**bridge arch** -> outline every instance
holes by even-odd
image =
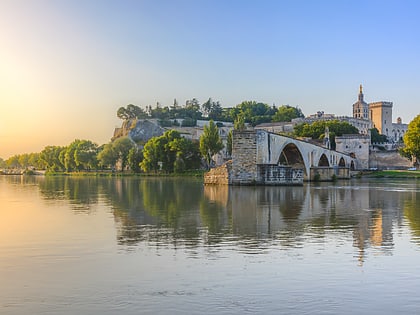
[[[288,143],[283,149],[280,154],[278,162],[279,165],[285,165],[290,166],[293,168],[301,168],[305,169],[305,163],[301,152],[297,146],[293,143]]]
[[[330,166],[327,156],[324,154],[322,154],[319,160],[318,165],[318,166],[322,167],[323,166],[328,167]]]
[[[346,165],[345,161],[343,157],[341,157],[339,161],[339,162],[338,166],[341,167],[345,167]]]

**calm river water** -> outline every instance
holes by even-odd
[[[334,183],[306,184],[302,187],[245,187],[203,186],[202,181],[195,179],[28,177],[0,176],[0,314],[397,314],[420,314],[420,181],[354,180]]]

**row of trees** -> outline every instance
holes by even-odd
[[[298,107],[294,107],[287,105],[283,105],[279,107],[268,105],[264,103],[253,101],[245,101],[232,108],[223,108],[219,102],[215,102],[210,97],[205,103],[200,104],[198,100],[194,98],[191,100],[187,100],[185,106],[179,106],[175,99],[173,106],[161,106],[158,102],[155,108],[149,105],[144,109],[136,105],[130,104],[125,107],[120,107],[117,112],[117,116],[121,119],[126,120],[135,118],[139,119],[148,118],[155,118],[160,120],[164,126],[176,123],[178,119],[183,119],[185,124],[194,125],[198,119],[218,120],[224,122],[233,122],[240,118],[253,126],[261,123],[291,121],[293,118],[304,117],[303,113]]]
[[[224,148],[216,124],[211,120],[198,141],[183,138],[180,133],[174,130],[169,130],[161,136],[151,138],[141,149],[127,137],[121,137],[110,143],[100,146],[89,140],[75,140],[67,146],[47,146],[39,153],[22,154],[13,156],[5,161],[0,160],[0,167],[27,169],[28,168],[45,169],[52,172],[60,172],[83,171],[103,169],[115,169],[124,170],[128,168],[135,172],[155,172],[162,171],[167,173],[182,172],[201,168],[203,158],[209,167],[212,163],[212,157]]]
[[[299,137],[309,137],[313,139],[320,140],[324,139],[326,127],[329,131],[329,138],[332,150],[336,149],[335,136],[341,136],[344,134],[357,134],[359,133],[357,128],[347,122],[336,120],[332,120],[328,121],[324,120],[320,120],[312,123],[305,123],[299,124],[294,127],[294,136]]]

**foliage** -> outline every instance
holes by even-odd
[[[231,115],[235,121],[239,115],[242,115],[246,123],[250,123],[253,127],[258,124],[267,122],[271,122],[273,116],[277,110],[275,106],[271,107],[266,104],[260,102],[258,103],[255,101],[244,101],[231,110]]]
[[[344,122],[336,120],[330,120],[328,121],[322,120],[320,121],[316,121],[311,124],[307,123],[297,124],[294,129],[294,135],[298,137],[310,137],[313,139],[322,139],[324,136],[326,127],[330,128],[329,129],[329,133],[331,145],[331,149],[335,149],[335,137],[340,136],[344,134],[358,134],[358,129],[347,122]]]
[[[384,135],[380,134],[378,129],[376,128],[372,128],[374,129],[370,129],[371,135],[371,143],[382,143],[387,142],[387,137]]]
[[[9,157],[7,160],[0,159],[0,168],[18,168],[23,169],[34,168],[39,169],[43,168],[43,164],[41,160],[40,159],[40,154],[38,153],[23,153],[25,154],[20,154]]]
[[[201,105],[201,109],[203,116],[213,120],[222,120],[223,109],[221,105],[218,101],[214,102],[210,97],[206,102]]]
[[[223,144],[221,139],[219,133],[218,129],[213,120],[210,120],[208,125],[205,125],[204,128],[203,133],[200,138],[200,151],[202,155],[205,159],[209,167],[212,161],[212,157],[221,150],[223,149]]]
[[[127,108],[121,107],[119,108],[117,112],[117,117],[124,120],[135,119],[135,118],[139,119],[148,117],[147,113],[141,108],[135,105],[131,104],[130,104],[125,107]]]
[[[232,156],[233,142],[233,134],[232,130],[230,130],[227,137],[227,148],[226,146],[228,156]]]
[[[128,159],[129,151],[136,145],[127,137],[121,137],[113,142],[109,143],[104,146],[103,150],[98,153],[97,158],[100,164],[104,167],[114,167],[118,162],[120,165],[120,170],[123,171],[128,163]]]
[[[117,161],[120,162],[121,168],[122,172],[125,168],[127,164],[128,160],[128,156],[130,149],[134,147],[135,144],[127,137],[121,137],[123,138],[119,138],[113,142],[114,152],[116,153],[117,157]]]
[[[404,135],[403,139],[404,141],[405,146],[404,151],[406,155],[411,155],[411,157],[414,157],[417,162],[417,164],[420,158],[420,115],[418,115],[409,123],[407,131]]]
[[[128,165],[133,172],[136,173],[140,173],[141,170],[140,165],[140,164],[143,159],[143,155],[142,151],[137,149],[136,147],[133,147],[129,150],[127,159]]]
[[[278,108],[272,119],[273,122],[290,122],[292,119],[297,118],[303,118],[304,116],[302,112],[298,107],[294,107],[287,105],[282,105],[282,106]]]
[[[303,113],[298,107],[294,107],[287,105],[283,105],[278,108],[275,106],[270,106],[264,103],[255,101],[244,101],[234,107],[226,108],[222,107],[219,101],[214,101],[210,98],[201,105],[197,98],[186,100],[185,105],[179,105],[175,98],[172,106],[162,106],[158,101],[153,109],[151,105],[146,106],[145,110],[135,105],[130,104],[125,107],[120,107],[117,112],[117,116],[124,120],[148,118],[148,117],[160,120],[161,126],[169,127],[172,126],[174,121],[180,119],[184,119],[184,126],[195,126],[194,122],[200,119],[207,119],[216,121],[227,122],[242,121],[253,126],[263,123],[281,121],[291,121],[292,118],[303,117]]]
[[[239,115],[235,118],[234,125],[234,129],[237,130],[244,130],[245,128],[245,120],[243,115],[241,114]]]
[[[182,123],[182,127],[193,127],[197,125],[197,120],[194,119],[189,117],[185,117],[187,118],[183,119]]]
[[[61,153],[66,151],[66,147],[56,146],[47,146],[40,152],[40,156],[39,157],[45,168],[50,171],[64,171],[65,167],[62,161],[60,158]]]
[[[80,140],[77,144],[76,149],[74,153],[74,159],[75,163],[79,170],[82,169],[84,170],[97,169],[98,165],[97,155],[98,151],[98,145],[89,140]]]
[[[159,137],[151,138],[145,145],[143,151],[143,159],[140,164],[141,168],[146,172],[157,172],[161,170],[166,173],[181,172],[188,169],[198,168],[200,161],[199,156],[198,145],[194,142],[188,139],[181,137],[180,133],[174,130],[169,130]]]
[[[103,146],[102,150],[100,150],[97,156],[98,161],[101,166],[106,168],[110,167],[114,167],[117,162],[118,158],[118,155],[114,148],[113,144],[112,142]]]

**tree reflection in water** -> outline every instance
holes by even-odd
[[[257,247],[264,247],[266,243],[275,244],[284,249],[302,246],[313,238],[343,240],[350,239],[358,250],[358,259],[363,263],[366,248],[372,247],[379,248],[383,253],[392,254],[393,244],[393,229],[408,222],[415,240],[419,243],[420,235],[420,190],[418,182],[350,181],[331,183],[306,184],[302,187],[258,187],[204,186],[201,180],[188,178],[131,178],[91,177],[87,178],[67,177],[9,177],[8,182],[24,185],[38,185],[42,194],[47,201],[69,200],[73,210],[77,213],[90,213],[93,204],[103,203],[113,214],[116,222],[118,243],[124,246],[135,246],[141,242],[153,243],[157,246],[177,246],[181,244],[192,248],[203,245],[216,246],[220,243],[230,242],[242,248],[251,250]]]

